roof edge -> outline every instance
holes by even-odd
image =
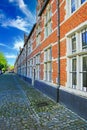
[[[36,23],[35,23],[32,28],[30,32],[24,45],[24,47],[27,43],[27,42],[29,39],[36,25]]]
[[[41,16],[48,3],[49,1],[50,0],[46,0],[41,9],[38,15],[39,16]]]

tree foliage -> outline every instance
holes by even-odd
[[[8,69],[9,71],[13,71],[14,70],[14,66],[13,65],[9,65]]]
[[[3,53],[1,51],[0,54],[0,70],[6,71],[8,66],[7,61]]]

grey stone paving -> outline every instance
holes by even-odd
[[[72,112],[62,105],[56,103],[38,91],[31,87],[24,81],[22,80],[17,76],[13,74],[6,74],[0,76],[0,130],[87,130],[87,121],[85,120],[84,120],[74,113]]]

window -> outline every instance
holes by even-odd
[[[51,16],[52,15],[51,11],[51,7],[49,6],[48,6],[45,16],[45,22],[44,20],[45,26],[45,38],[49,36],[50,35],[52,31],[52,27]]]
[[[40,29],[40,25],[38,25],[36,34],[36,38],[37,46],[40,44],[41,38],[40,34],[41,30]]]
[[[76,51],[76,36],[74,34],[72,37],[72,53]]]
[[[76,88],[77,81],[76,74],[76,58],[73,58],[72,61],[72,88]]]
[[[40,33],[36,38],[37,46],[40,44],[40,38],[41,40]]]
[[[44,55],[44,62],[47,62],[47,50],[45,50]]]
[[[87,0],[81,0],[81,4],[85,2]]]
[[[66,19],[68,17],[78,9],[83,3],[87,1],[87,0],[66,0]]]
[[[73,13],[76,9],[75,4],[76,6],[75,1],[76,0],[71,0],[71,13]]]
[[[36,64],[36,57],[34,57],[33,62],[34,67]]]
[[[52,52],[51,48],[48,48],[48,49],[44,51],[44,62],[51,61],[52,57]]]
[[[33,62],[32,58],[29,63],[30,63],[29,67],[30,67],[29,71],[30,69],[30,76],[32,79],[33,72],[32,68]]]
[[[48,75],[48,81],[51,82],[51,75],[52,73],[51,62],[49,62],[47,63]]]
[[[28,53],[29,55],[32,51],[32,42],[31,38],[28,42]]]
[[[36,56],[36,79],[40,79],[40,54],[39,54],[37,55]]]
[[[82,26],[79,30],[75,31],[75,34],[73,35],[70,34],[68,37],[67,42],[67,55],[68,53],[67,58],[67,82],[69,87],[83,91],[87,91],[87,28],[83,28],[81,31]]]
[[[47,64],[45,62],[44,67],[44,80],[47,80]]]
[[[47,57],[48,61],[51,61],[52,55],[52,51],[50,47],[47,51]]]
[[[83,87],[87,87],[87,56],[85,57],[83,57]]]
[[[82,33],[82,49],[83,49],[87,48],[87,28],[83,30]]]
[[[52,57],[52,53],[51,50],[52,52],[51,48],[49,48],[45,50],[44,55],[44,80],[51,82],[52,76],[52,62],[51,61]]]

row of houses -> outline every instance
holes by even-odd
[[[28,36],[24,36],[24,45],[22,49],[20,49],[20,52],[16,60],[15,65],[15,72],[26,80],[36,88],[43,92],[55,100],[61,102],[66,105],[67,105],[67,107],[76,112],[83,117],[87,119],[86,114],[87,116],[87,0],[38,0],[36,14],[37,14],[36,19],[36,24],[34,24],[31,31]]]

